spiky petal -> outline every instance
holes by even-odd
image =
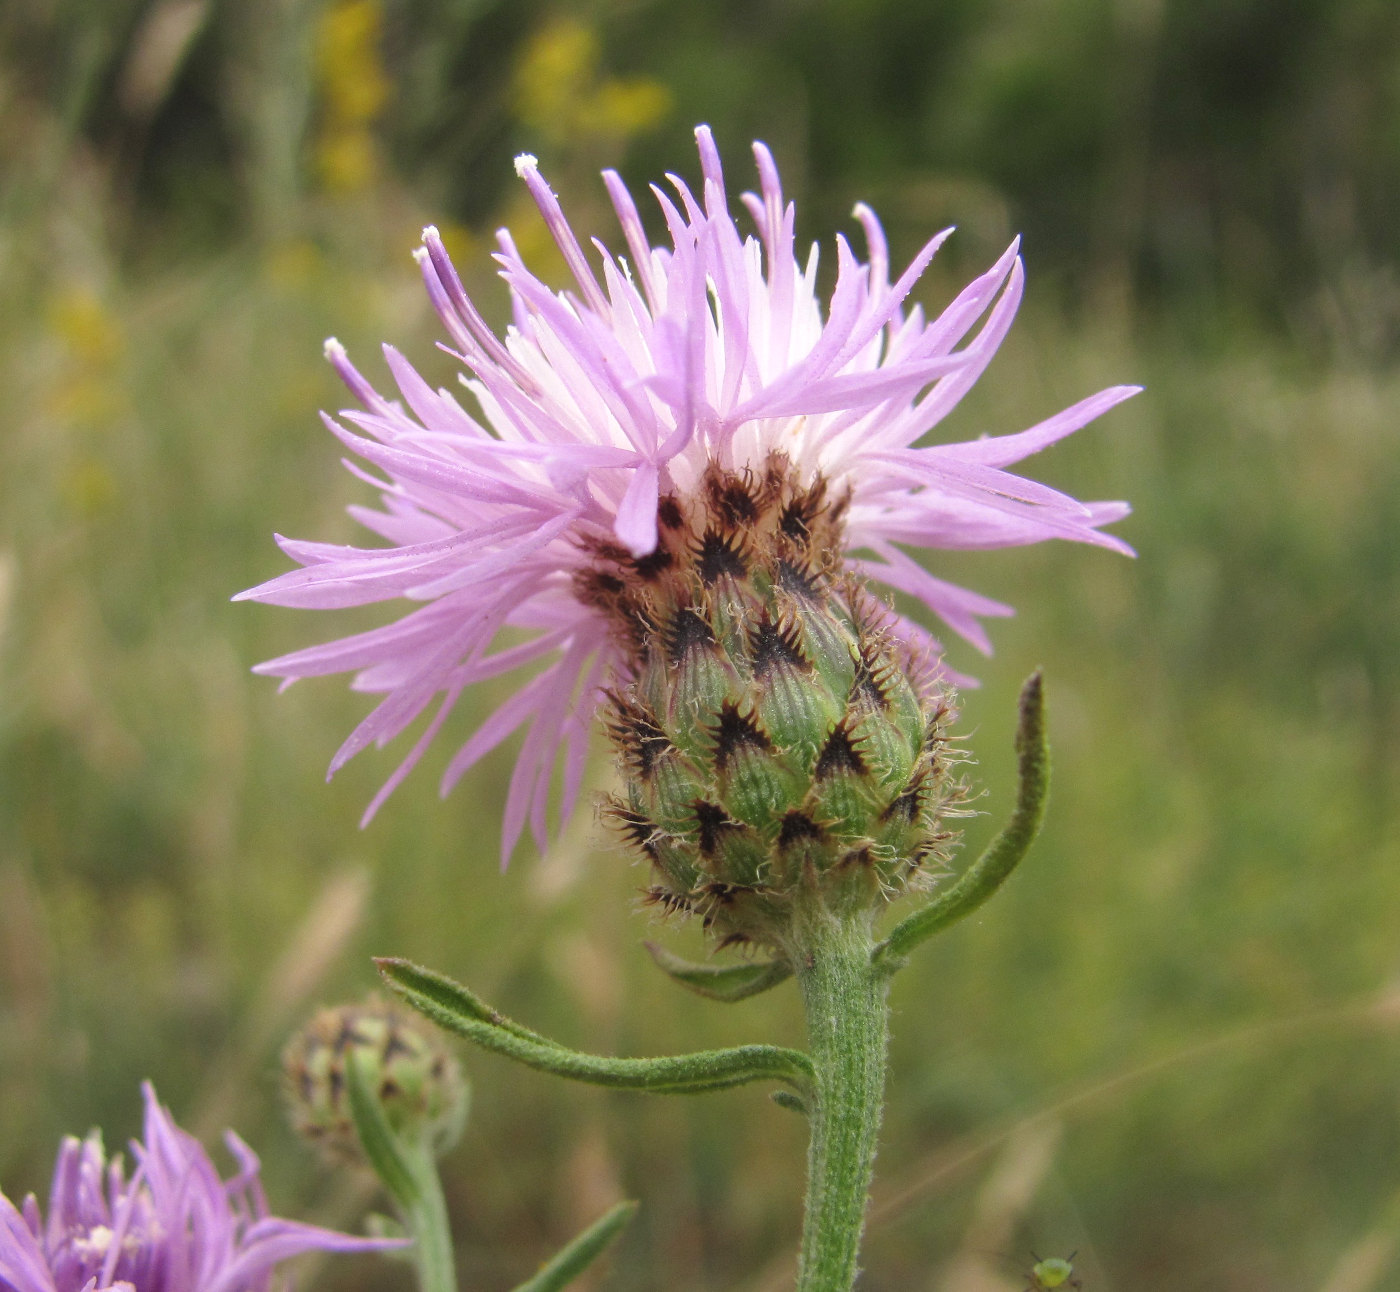
[[[129,1180],[119,1156],[108,1162],[98,1133],[62,1141],[57,1160],[45,1219],[32,1195],[18,1209],[0,1193],[0,1288],[13,1292],[266,1292],[274,1265],[307,1251],[363,1251],[401,1245],[391,1240],[364,1239],[270,1216],[260,1185],[258,1158],[230,1131],[225,1141],[239,1169],[223,1181],[199,1142],[176,1125],[147,1082],[143,1087],[145,1117],[143,1142],[131,1144],[136,1166]]]

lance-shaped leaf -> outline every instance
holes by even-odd
[[[777,960],[724,966],[708,966],[687,961],[654,943],[644,942],[645,947],[656,964],[679,984],[704,997],[727,1002],[736,1002],[756,995],[788,979],[793,973],[790,965]]]
[[[873,963],[893,973],[903,966],[910,951],[933,935],[974,911],[1000,887],[1026,854],[1043,821],[1048,791],[1050,768],[1044,717],[1043,678],[1039,669],[1027,681],[1021,689],[1016,747],[1018,758],[1018,790],[1016,806],[1009,821],[976,862],[948,890],[898,924],[872,954]]]
[[[763,1044],[653,1058],[622,1058],[594,1055],[572,1050],[507,1019],[450,978],[401,959],[383,958],[375,961],[388,986],[413,1007],[440,1026],[525,1065],[566,1078],[616,1088],[676,1094],[719,1090],[759,1080],[777,1080],[805,1094],[810,1088],[814,1073],[810,1059],[802,1052]]]
[[[367,1071],[369,1059],[352,1049],[347,1054],[346,1077],[350,1110],[361,1146],[370,1165],[396,1203],[408,1214],[414,1214],[421,1204],[423,1191],[420,1174],[404,1143],[395,1134],[375,1093],[374,1080]]]
[[[530,1279],[516,1288],[513,1292],[557,1292],[582,1274],[614,1240],[635,1214],[638,1204],[632,1201],[624,1201],[616,1205],[591,1226],[576,1237]]]

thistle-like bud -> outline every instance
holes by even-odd
[[[578,594],[607,612],[626,639],[631,673],[610,695],[606,721],[625,776],[625,791],[607,802],[606,815],[654,868],[649,899],[669,910],[698,914],[721,943],[750,942],[787,952],[795,897],[807,891],[841,914],[875,907],[905,892],[943,862],[952,837],[943,820],[961,799],[947,732],[955,710],[932,665],[892,631],[890,613],[843,564],[845,497],[833,497],[821,477],[804,483],[781,455],[771,456],[762,472],[709,470],[695,491],[660,498],[658,546],[644,558],[600,544]]]
[[[467,1087],[458,1064],[424,1020],[397,1005],[375,996],[360,1004],[322,1009],[287,1043],[282,1058],[287,1098],[295,1130],[339,1160],[363,1160],[350,1103],[348,1066],[354,1056],[394,1132],[407,1137],[422,1137],[438,1155],[449,1150],[459,1136],[467,1111]]]

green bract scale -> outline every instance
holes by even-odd
[[[660,498],[658,547],[641,559],[610,545],[595,545],[593,566],[579,578],[579,594],[611,616],[632,660],[628,677],[609,696],[606,722],[624,770],[625,791],[609,799],[605,814],[654,867],[649,899],[669,910],[698,914],[721,943],[750,942],[787,954],[795,898],[806,892],[842,914],[891,901],[943,865],[953,834],[943,824],[963,798],[947,729],[955,715],[952,696],[938,683],[934,665],[891,631],[891,614],[843,564],[845,497],[834,497],[821,477],[804,483],[777,454],[760,471],[726,472],[712,466],[694,493]]]
[[[323,1009],[285,1046],[282,1059],[288,1101],[296,1130],[337,1159],[354,1161],[362,1158],[351,1110],[347,1066],[354,1056],[376,1094],[390,1127],[399,1134],[424,1137],[437,1153],[445,1152],[457,1140],[467,1108],[467,1091],[459,1065],[430,1026],[415,1014],[374,996],[364,1003]]]

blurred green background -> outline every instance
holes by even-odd
[[[448,740],[362,834],[354,822],[399,755],[362,755],[326,787],[324,765],[368,703],[333,679],[278,695],[253,662],[384,618],[229,605],[228,596],[285,568],[270,534],[365,542],[342,509],[368,500],[315,415],[347,402],[319,352],[332,333],[379,379],[378,341],[391,338],[439,382],[452,379],[409,252],[434,220],[494,321],[505,317],[487,254],[500,222],[549,273],[549,250],[509,163],[533,150],[581,228],[612,237],[597,169],[616,164],[637,189],[669,168],[694,179],[693,124],[714,125],[734,192],[752,183],[747,142],[766,139],[799,206],[799,241],[829,241],[861,198],[881,212],[898,259],[948,222],[961,228],[919,290],[935,307],[1022,230],[1030,285],[1018,327],[946,433],[1016,430],[1109,383],[1139,381],[1147,392],[1032,464],[1034,474],[1083,497],[1132,499],[1137,562],[1070,546],[932,558],[933,569],[1018,605],[991,661],[952,657],[984,680],[964,710],[984,796],[966,834],[976,850],[1007,809],[1015,686],[1038,663],[1047,671],[1057,776],[1046,836],[1004,896],[926,950],[896,984],[892,1083],[862,1287],[909,1292],[1019,1288],[1016,1267],[1073,1249],[1088,1292],[1400,1288],[1400,276],[1400,7],[1387,0],[603,0],[7,0],[0,15],[0,1181],[11,1198],[44,1187],[57,1136],[101,1123],[114,1146],[136,1131],[142,1077],[205,1138],[232,1124],[260,1150],[277,1210],[352,1226],[373,1194],[360,1180],[328,1177],[283,1127],[274,1055],[304,1011],[369,989],[371,953],[401,953],[461,977],[506,1011],[579,1046],[635,1054],[801,1035],[792,987],[732,1008],[684,996],[650,967],[643,936],[698,955],[695,930],[658,929],[635,905],[643,877],[608,846],[585,808],[544,861],[523,848],[504,877],[495,862],[509,750],[491,757],[443,804],[434,795]],[[804,1127],[754,1090],[670,1102],[572,1088],[468,1052],[477,1105],[447,1172],[464,1288],[507,1288],[620,1194],[644,1204],[597,1287],[779,1292],[799,1229]],[[408,1287],[397,1268],[345,1258],[309,1274],[324,1288]],[[458,740],[509,690],[479,686],[450,724]]]

